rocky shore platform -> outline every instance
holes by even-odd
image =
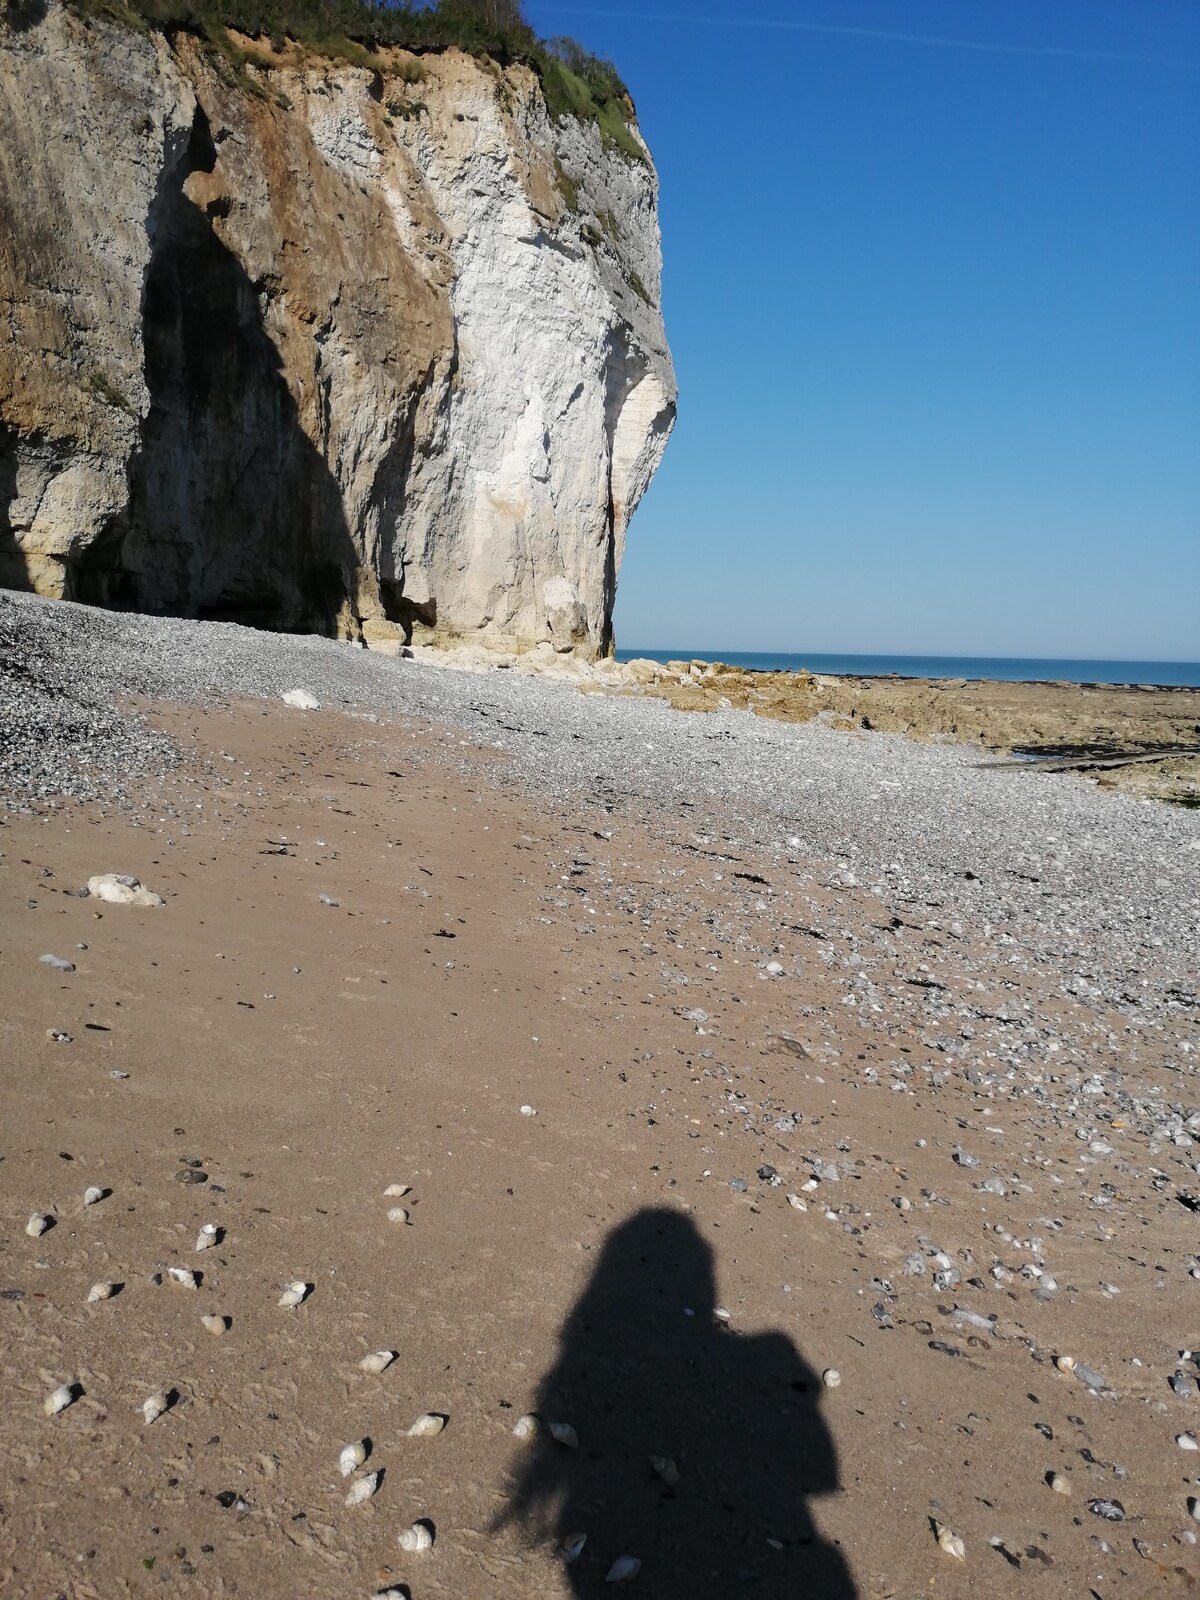
[[[821,1596],[1189,1595],[1200,1576],[1200,816],[1100,789],[1086,777],[984,764],[975,745],[717,708],[686,717],[657,695],[585,692],[524,671],[461,673],[331,643],[0,596],[0,1588],[13,1595],[498,1596]]]

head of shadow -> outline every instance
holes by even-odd
[[[841,1552],[817,1533],[808,1502],[838,1488],[836,1452],[819,1408],[822,1383],[784,1334],[740,1335],[717,1315],[713,1253],[688,1218],[669,1210],[646,1209],[609,1235],[588,1283],[561,1330],[558,1358],[540,1384],[534,1407],[542,1425],[531,1441],[518,1447],[511,1500],[495,1527],[516,1523],[531,1539],[556,1543],[575,1595],[612,1594],[613,1566],[624,1557],[639,1560],[638,1588],[662,1600],[745,1592],[762,1599],[852,1600],[855,1590]],[[570,1423],[579,1444],[557,1440],[550,1424]]]

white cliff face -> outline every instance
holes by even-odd
[[[87,599],[385,637],[470,638],[510,650],[540,643],[590,656],[606,650],[626,528],[663,452],[674,416],[675,384],[658,305],[661,269],[654,168],[605,147],[594,123],[553,123],[530,70],[488,68],[456,52],[424,58],[417,86],[350,68],[290,56],[260,75],[262,98],[226,83],[197,49],[78,22],[54,5],[41,25],[0,36],[0,284],[14,312],[8,349],[0,350],[0,580]],[[68,136],[84,107],[87,139]]]

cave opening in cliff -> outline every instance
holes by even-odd
[[[73,575],[72,591],[78,599],[181,615],[236,620],[262,627],[333,632],[349,611],[358,563],[345,518],[340,489],[326,461],[303,430],[280,352],[266,326],[266,300],[217,230],[232,201],[221,169],[219,143],[199,103],[185,147],[167,167],[148,220],[151,251],[143,289],[144,372],[151,403],[131,467],[129,505],[104,536],[84,552]]]

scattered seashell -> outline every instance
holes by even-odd
[[[1126,1515],[1125,1508],[1120,1501],[1113,1499],[1094,1499],[1088,1502],[1088,1510],[1103,1519],[1115,1522],[1123,1521]]]
[[[229,1329],[231,1322],[229,1317],[218,1314],[206,1314],[201,1317],[201,1321],[206,1330],[215,1336],[221,1336]]]
[[[523,1441],[533,1439],[541,1432],[541,1421],[535,1414],[526,1414],[519,1418],[512,1431],[515,1437]]]
[[[110,1299],[118,1292],[120,1285],[110,1282],[98,1282],[90,1288],[87,1298],[87,1303],[97,1303]]]
[[[46,1031],[46,1038],[52,1042],[63,1044],[68,1044],[73,1042],[72,1036],[68,1033],[62,1030],[54,1028],[48,1028]]]
[[[399,1534],[398,1541],[400,1548],[406,1552],[413,1553],[429,1550],[434,1544],[434,1527],[429,1521],[419,1521]]]
[[[571,1449],[577,1448],[579,1442],[577,1433],[573,1426],[568,1423],[558,1422],[552,1422],[547,1425],[549,1433],[555,1441]]]
[[[559,1548],[560,1553],[565,1563],[570,1564],[578,1559],[586,1543],[587,1533],[574,1533],[566,1536],[561,1542]]]
[[[800,1211],[807,1211],[807,1204],[797,1194],[788,1194],[787,1199],[788,1203],[791,1207]]]
[[[728,1309],[722,1306],[719,1306],[714,1309],[713,1315],[716,1320],[723,1323],[729,1323],[731,1320],[731,1314]]]
[[[295,1281],[289,1284],[277,1302],[280,1307],[289,1308],[294,1308],[300,1305],[308,1296],[310,1287],[305,1281]]]
[[[171,1408],[171,1397],[167,1392],[159,1391],[144,1400],[141,1408],[146,1424],[150,1425]]]
[[[93,1185],[87,1188],[83,1196],[83,1206],[87,1208],[93,1206],[107,1197],[111,1192],[103,1187]]]
[[[519,1109],[522,1116],[532,1117],[537,1115],[536,1109],[532,1106],[524,1103]]]
[[[196,1239],[195,1246],[196,1252],[201,1252],[217,1245],[220,1241],[222,1231],[216,1224],[208,1223],[201,1227]]]
[[[40,1236],[53,1226],[53,1218],[49,1215],[34,1212],[26,1225],[25,1231],[28,1235],[35,1238]]]
[[[431,1438],[437,1436],[446,1426],[447,1418],[440,1414],[425,1413],[421,1415],[407,1431],[408,1437],[424,1437]]]
[[[371,1353],[361,1359],[359,1364],[361,1369],[369,1374],[378,1375],[384,1372],[397,1357],[397,1352],[390,1350],[380,1350]]]
[[[400,1206],[389,1208],[387,1213],[387,1217],[390,1222],[403,1225],[409,1223],[410,1219],[409,1213],[407,1209]]]
[[[640,1571],[642,1563],[640,1559],[632,1556],[623,1556],[614,1561],[607,1574],[605,1581],[612,1584],[627,1582],[634,1580]]]
[[[365,1461],[369,1452],[368,1441],[362,1440],[346,1445],[341,1451],[339,1457],[339,1467],[342,1477],[348,1477],[361,1466]]]
[[[1059,1355],[1054,1358],[1054,1364],[1058,1370],[1069,1373],[1074,1372],[1077,1363],[1074,1357],[1067,1355]]]
[[[358,1479],[352,1486],[345,1499],[346,1506],[351,1507],[363,1503],[374,1495],[379,1483],[379,1472],[371,1472]]]
[[[384,1198],[402,1198],[406,1195],[411,1192],[411,1186],[405,1184],[393,1183],[384,1190]]]
[[[680,1473],[677,1465],[673,1459],[663,1456],[650,1456],[649,1462],[653,1470],[666,1485],[672,1488],[677,1487],[680,1481]]]
[[[1069,1481],[1064,1475],[1051,1471],[1046,1474],[1046,1482],[1053,1491],[1064,1496],[1071,1496],[1072,1490]]]
[[[82,1386],[77,1383],[73,1382],[58,1387],[46,1398],[43,1404],[43,1410],[47,1416],[53,1416],[64,1410],[74,1403],[84,1392]]]
[[[840,1372],[836,1369],[830,1368],[824,1370],[822,1374],[822,1381],[825,1387],[830,1388],[835,1388],[840,1386],[842,1381]]]
[[[960,1561],[966,1561],[966,1550],[965,1541],[951,1530],[935,1520],[933,1526],[937,1543],[943,1552]]]
[[[177,1266],[168,1267],[168,1277],[175,1283],[184,1288],[193,1290],[199,1287],[200,1279],[198,1274],[190,1269]]]

